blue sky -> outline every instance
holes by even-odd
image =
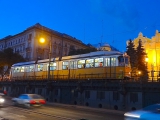
[[[37,23],[62,33],[65,33],[74,37],[80,40],[86,44],[91,43],[89,44],[103,43],[107,43],[115,47],[121,51],[126,51],[126,41],[131,38],[132,40],[138,36],[139,32],[142,32],[144,36],[150,38],[155,35],[155,31],[158,30],[160,31],[160,0],[0,0],[0,39],[6,36],[10,35],[14,35],[21,32],[27,28]]]

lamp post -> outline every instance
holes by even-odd
[[[48,72],[48,80],[50,80],[50,68],[51,56],[51,52],[52,48],[51,41],[49,43],[49,59]]]
[[[48,72],[48,80],[50,80],[50,68],[51,56],[52,47],[51,40],[49,42],[49,59]],[[45,39],[44,38],[40,38],[39,42],[41,43],[45,43]]]

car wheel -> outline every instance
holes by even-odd
[[[25,106],[26,108],[30,108],[32,106],[28,103],[26,103]]]
[[[15,101],[12,102],[14,106],[17,106],[19,104]]]

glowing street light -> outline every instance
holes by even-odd
[[[39,42],[41,43],[45,43],[45,39],[44,38],[40,38]]]
[[[148,62],[148,57],[146,57],[145,60],[145,62]]]
[[[51,56],[52,45],[51,44],[51,39],[49,42],[49,59],[48,72],[48,80],[50,80],[50,68]],[[39,41],[39,42],[43,44],[44,43],[46,42],[44,38],[40,38]]]
[[[141,71],[139,71],[138,73],[140,76],[141,72]]]

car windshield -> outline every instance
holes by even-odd
[[[43,97],[39,95],[33,94],[31,95],[29,95],[31,99],[43,99]]]
[[[152,112],[156,111],[159,111],[160,109],[160,104],[154,104],[156,105],[151,105],[144,108],[141,110],[148,111],[154,111]]]

